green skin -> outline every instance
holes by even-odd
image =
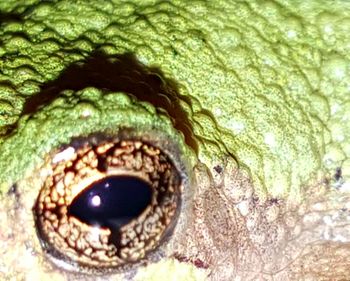
[[[211,244],[212,256],[206,256],[200,249],[183,255],[192,259],[196,252],[207,269],[199,268],[192,264],[169,259],[133,271],[136,280],[164,280],[162,274],[185,280],[202,280],[204,275],[210,280],[231,280],[235,276],[248,280],[276,278],[295,280],[308,277],[312,280],[343,280],[350,275],[350,231],[348,210],[350,167],[350,80],[346,79],[350,73],[350,1],[251,1],[231,3],[227,1],[175,1],[155,4],[151,1],[126,2],[121,1],[59,1],[53,2],[27,1],[1,1],[0,6],[2,24],[0,28],[0,171],[1,229],[6,229],[0,236],[0,279],[32,277],[66,279],[89,280],[90,276],[69,273],[46,262],[36,237],[31,210],[40,187],[40,171],[47,156],[63,144],[68,144],[72,138],[99,132],[112,134],[125,127],[141,132],[153,130],[176,145],[194,183],[191,188],[199,201],[205,187],[211,188],[237,170],[245,191],[252,185],[259,205],[248,212],[257,212],[269,222],[269,209],[278,208],[275,228],[282,228],[292,236],[274,237],[273,247],[266,240],[252,242],[254,247],[247,249],[247,256],[258,255],[262,260],[233,260],[225,265]],[[132,59],[138,62],[140,77],[153,72],[164,82],[166,93],[178,107],[175,114],[151,99],[138,99],[113,86],[104,86],[105,81],[115,81],[101,75],[101,83],[85,83],[79,88],[67,86],[62,80],[74,85],[77,72],[66,72],[69,68],[79,62],[84,66],[93,57],[114,65],[112,58],[124,59],[123,54],[132,54]],[[211,198],[213,207],[217,201],[218,217],[230,212],[232,222],[239,211],[243,212],[239,201],[234,207],[222,192],[241,188],[223,181],[219,193]],[[260,250],[265,244],[277,251],[269,254],[282,266],[272,269]],[[263,237],[271,227],[264,222],[253,221]],[[241,245],[237,241],[226,248],[227,254],[235,252]],[[128,277],[124,273],[108,274],[109,281]],[[302,237],[304,242],[282,243],[295,236]],[[28,257],[31,263],[15,262],[18,256]],[[239,221],[225,227],[239,229]],[[15,182],[17,186],[16,192],[7,192]],[[283,256],[294,256],[283,265]],[[216,241],[219,234],[214,231],[211,238]],[[294,218],[293,228],[285,228]],[[196,238],[198,229],[189,231]],[[137,83],[134,77],[125,83]],[[209,219],[204,226],[210,229]],[[203,212],[214,211],[208,207]],[[219,266],[226,266],[225,273]],[[206,179],[199,177],[204,172]],[[166,256],[172,256],[169,249]],[[270,202],[278,202],[277,207]]]

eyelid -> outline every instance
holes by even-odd
[[[0,149],[0,156],[4,159],[9,159],[8,163],[1,162],[2,173],[0,175],[0,181],[5,187],[24,177],[25,172],[34,169],[35,165],[39,165],[45,155],[56,147],[69,142],[73,138],[99,132],[105,132],[112,135],[117,133],[120,128],[133,128],[137,131],[144,132],[150,131],[161,132],[179,146],[180,151],[174,153],[181,154],[192,166],[196,160],[196,156],[191,149],[185,143],[183,135],[173,127],[172,123],[167,115],[148,110],[138,101],[124,93],[107,92],[94,88],[87,88],[77,92],[69,91],[37,112],[29,116],[23,116],[19,121],[16,135],[9,137],[2,145]],[[87,109],[91,113],[88,117],[84,116]],[[148,108],[153,107],[149,103]],[[75,102],[71,103],[72,97]]]

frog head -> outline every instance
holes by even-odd
[[[0,196],[1,204],[0,275],[1,279],[110,280],[163,280],[167,278],[186,280],[248,280],[266,279],[299,280],[342,280],[348,277],[350,228],[349,221],[350,132],[348,111],[349,73],[349,4],[345,2],[310,1],[306,4],[296,1],[263,2],[253,1],[228,3],[224,1],[162,2],[87,1],[74,3],[64,0],[53,2],[27,1],[7,1],[1,4],[0,59]],[[74,185],[65,184],[66,190],[75,195],[63,205],[68,213],[76,199],[95,183],[110,177],[133,176],[152,186],[155,210],[172,196],[156,201],[161,186],[152,179],[161,177],[164,167],[168,168],[175,185],[166,185],[169,192],[177,195],[171,215],[162,216],[165,227],[151,243],[143,243],[136,254],[122,255],[112,262],[78,251],[77,238],[71,243],[54,217],[49,228],[46,223],[54,213],[46,213],[55,195],[75,161],[85,167],[74,170]],[[137,156],[164,162],[152,177],[148,173],[132,159]],[[82,223],[78,228],[92,233],[109,230]],[[106,241],[120,251],[121,237]],[[102,247],[100,242],[90,246],[95,252]],[[120,150],[126,153],[124,158],[116,158]],[[151,228],[159,224],[159,219],[149,224]]]

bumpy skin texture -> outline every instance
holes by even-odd
[[[28,1],[3,1],[0,5],[0,56],[0,145],[1,229],[1,244],[0,278],[43,278],[48,274],[59,280],[90,280],[88,276],[67,273],[46,263],[35,235],[31,211],[39,187],[41,166],[47,154],[76,136],[107,130],[114,131],[123,126],[142,130],[153,129],[160,131],[179,146],[182,157],[187,160],[193,179],[189,201],[194,202],[188,214],[183,214],[184,222],[179,224],[179,230],[164,253],[169,258],[132,271],[109,275],[108,279],[163,280],[165,274],[179,279],[239,280],[346,280],[350,274],[350,218],[349,210],[350,144],[349,83],[350,61],[350,4],[345,1],[204,1],[56,1],[52,2]],[[135,91],[137,98],[142,87],[149,89],[156,98],[133,99],[126,94]],[[120,65],[128,70],[121,74],[125,79],[116,78]],[[7,192],[15,182],[17,187],[14,192]],[[27,262],[14,262],[19,255]],[[155,82],[147,76],[151,73],[157,78]],[[166,97],[157,94],[164,89]],[[14,227],[13,221],[23,222]]]

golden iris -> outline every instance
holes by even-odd
[[[52,172],[45,179],[33,209],[38,235],[44,250],[54,263],[64,264],[67,269],[72,269],[76,267],[94,270],[122,268],[145,258],[147,254],[156,249],[172,230],[177,220],[181,202],[182,182],[180,174],[167,154],[149,142],[135,139],[112,139],[101,141],[83,141],[78,147],[68,146],[53,157],[51,161]]]

